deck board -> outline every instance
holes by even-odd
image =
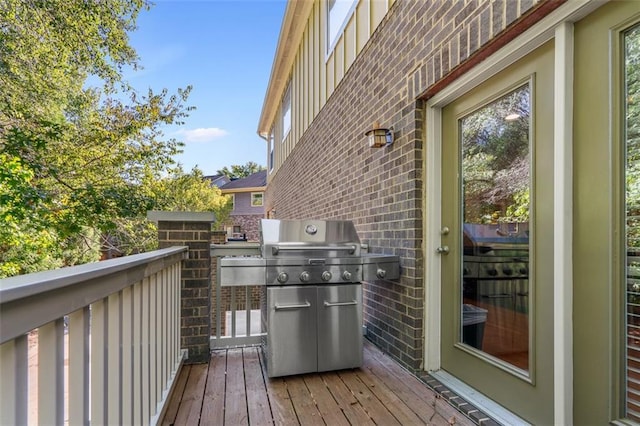
[[[160,424],[167,426],[175,423],[177,415],[186,386],[189,374],[188,373],[190,366],[182,366],[182,369],[176,380],[173,391],[173,396],[169,403],[165,412],[163,420]]]
[[[162,424],[169,425],[335,425],[438,425],[470,425],[475,424],[452,407],[417,378],[367,341],[364,352],[364,364],[362,368],[268,379],[261,351],[255,347],[214,351],[209,364],[190,365],[184,366],[178,378]]]
[[[290,397],[288,393],[284,379],[280,378],[275,378],[266,381],[266,385],[272,413],[273,420],[276,426],[285,425],[293,425],[299,423]]]
[[[212,353],[207,378],[207,380],[203,402],[201,420],[202,424],[224,424],[224,418],[225,398],[226,376],[226,351],[217,351]]]
[[[208,366],[205,364],[196,364],[191,366],[185,389],[177,415],[175,424],[190,426],[193,425],[199,425],[202,405],[206,381]]]
[[[344,415],[352,425],[373,425],[375,424],[360,404],[350,389],[346,385],[338,375],[339,374],[335,373],[326,373],[322,376],[325,382],[331,391]]]
[[[244,377],[242,349],[231,349],[227,351],[227,380],[225,396],[225,424],[234,425],[243,425],[248,424],[248,414],[245,383]]]
[[[262,425],[273,424],[267,393],[258,353],[258,348],[252,347],[243,349],[245,378],[246,386],[249,421],[250,425]]]
[[[342,426],[348,426],[349,422],[334,397],[329,390],[327,385],[319,374],[304,375],[304,381],[325,423],[329,425]]]
[[[322,426],[325,424],[312,396],[305,383],[302,375],[289,377],[286,381],[286,386],[299,421],[302,426]]]
[[[352,371],[339,371],[339,376],[353,393],[360,404],[376,424],[389,426],[396,425],[400,425],[400,423],[386,407],[379,401],[366,384],[361,381],[356,372]]]

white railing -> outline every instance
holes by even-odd
[[[224,256],[258,256],[262,253],[260,243],[252,243],[232,242],[225,244],[211,244],[211,256],[216,259],[216,281],[212,282],[214,295],[213,316],[211,326],[212,335],[210,341],[210,349],[216,349],[251,346],[260,344],[264,335],[261,330],[261,306],[256,306],[257,298],[256,292],[260,286],[238,286],[222,287],[220,283],[220,263],[217,259]]]
[[[173,247],[152,252],[89,264],[0,280],[0,419],[2,424],[153,424],[158,421],[183,358],[180,347],[180,269],[187,247]]]

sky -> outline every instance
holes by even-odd
[[[184,153],[174,158],[189,172],[195,165],[207,175],[212,175],[225,166],[243,165],[250,161],[266,167],[267,151],[266,142],[257,135],[257,127],[268,82],[286,4],[286,0],[154,0],[154,6],[148,11],[142,11],[137,20],[138,29],[130,34],[130,43],[137,51],[143,69],[125,75],[125,79],[143,94],[151,87],[156,93],[165,88],[172,94],[189,85],[194,86],[186,104],[195,107],[183,125],[163,129],[166,136],[185,141]]]

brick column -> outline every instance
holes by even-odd
[[[208,362],[210,357],[210,337],[211,333],[210,314],[210,304],[212,263],[210,253],[211,233],[211,226],[215,219],[213,212],[163,212],[153,211],[148,213],[148,219],[157,222],[158,228],[159,249],[174,246],[188,246],[188,259],[182,262],[181,275],[181,348],[188,350],[188,358],[185,363],[197,363]]]

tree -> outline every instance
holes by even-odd
[[[102,2],[4,0],[0,5],[0,217],[4,225],[0,230],[0,277],[93,260],[97,257],[96,235],[103,235],[116,228],[121,218],[143,217],[148,210],[157,206],[156,194],[149,183],[164,176],[174,163],[173,156],[181,150],[182,143],[173,139],[164,140],[162,130],[165,125],[179,124],[191,109],[185,105],[190,87],[171,95],[165,90],[138,95],[122,78],[122,71],[127,68],[138,69],[138,59],[128,40],[128,32],[134,30],[138,13],[150,7],[145,0],[113,0]],[[88,76],[101,83],[101,89],[87,87]]]
[[[529,131],[530,111],[529,86],[523,86],[476,111],[462,119],[462,162],[464,182],[464,221],[471,223],[504,222],[527,222],[529,218],[529,179],[530,175],[529,146]]]
[[[627,226],[626,235],[628,248],[636,251],[640,249],[640,28],[635,27],[625,35],[625,83],[626,93],[624,97],[625,102],[626,172],[626,206]]]
[[[204,179],[203,172],[195,167],[190,173],[186,173],[178,166],[170,171],[168,176],[161,179],[156,179],[152,176],[143,186],[151,191],[156,202],[156,209],[168,211],[212,211],[215,215],[214,228],[226,222],[231,211],[231,206],[226,196],[222,195],[221,190]],[[120,255],[124,255],[153,250],[157,248],[157,229],[155,224],[147,221],[143,215],[133,218],[118,218],[114,229],[103,235],[102,244],[103,249],[113,250]]]
[[[217,171],[217,174],[221,174],[225,175],[230,178],[234,179],[243,178],[260,171],[267,170],[264,166],[259,165],[256,163],[250,161],[243,165],[232,165],[230,169],[225,166],[223,169]]]

